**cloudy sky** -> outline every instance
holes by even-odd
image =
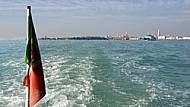
[[[0,0],[0,39],[9,39],[26,38],[26,6],[31,4],[32,8],[32,14],[35,27],[36,31],[38,37],[42,37],[46,36],[51,37],[77,36],[86,36],[90,35],[95,36],[118,35],[124,34],[127,30],[130,37],[131,36],[142,36],[147,34],[147,32],[154,34],[156,34],[158,29],[160,29],[162,35],[190,35],[190,0]]]

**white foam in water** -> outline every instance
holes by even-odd
[[[0,88],[0,106],[4,107],[23,107],[24,105],[25,92],[24,91],[25,88],[21,85],[22,78],[25,73],[25,68],[22,66],[24,65],[22,57],[21,59],[14,59],[14,58],[11,60],[3,61],[5,62],[0,64],[0,65],[3,70],[0,74],[1,75]]]
[[[43,64],[45,76],[47,94],[37,106],[43,105],[47,105],[54,107],[71,107],[75,106],[80,107],[86,107],[86,106],[93,97],[92,92],[91,94],[92,88],[92,83],[95,82],[91,74],[91,73],[94,66],[92,61],[91,63],[91,58],[89,57],[81,57],[73,58],[69,56],[53,56],[44,60],[44,64]]]
[[[117,71],[118,71],[118,69],[127,76],[129,76],[131,79],[131,81],[136,83],[141,84],[148,87],[148,89],[144,90],[150,94],[150,96],[144,96],[137,98],[133,99],[131,103],[132,104],[130,104],[126,106],[133,107],[139,107],[148,105],[148,103],[152,101],[152,100],[156,98],[157,94],[157,86],[153,86],[154,82],[155,81],[148,81],[146,80],[150,77],[146,77],[149,76],[145,73],[151,74],[147,72],[157,72],[161,66],[156,66],[144,65],[140,65],[138,64],[141,59],[142,61],[142,58],[137,57],[139,56],[131,57],[124,57],[126,58],[115,56],[117,57],[109,57],[113,59],[112,63]],[[118,90],[120,88],[114,88],[116,92],[117,92],[124,95],[125,93],[122,92]],[[165,84],[161,84],[159,85],[163,85]],[[164,89],[166,89],[165,87]]]
[[[20,61],[24,61],[21,59],[16,59],[14,60],[10,60],[7,62],[2,63],[2,66],[5,66],[12,67],[10,66],[15,67],[20,67],[20,65],[24,64]]]
[[[152,102],[154,99],[155,101],[166,98],[167,100],[174,101],[176,100],[176,97],[181,97],[185,99],[188,99],[185,97],[188,97],[188,94],[183,91],[183,93],[181,92],[175,92],[177,91],[171,88],[173,86],[168,86],[168,84],[163,83],[168,81],[160,82],[159,81],[154,79],[154,76],[157,76],[159,69],[161,69],[165,66],[161,65],[152,65],[148,63],[141,63],[140,61],[144,59],[137,57],[139,56],[122,57],[118,57],[121,55],[113,55],[115,56],[110,55],[110,59],[114,60],[112,62],[115,71],[121,70],[119,71],[124,74],[129,77],[130,77],[131,81],[144,86],[146,87],[145,93],[147,92],[149,95],[146,96],[146,98],[137,98],[133,101],[131,102],[132,104],[126,106],[135,107],[139,107],[148,105],[148,103]],[[124,94],[118,90],[120,88],[119,87],[114,88],[117,93]],[[178,94],[181,95],[183,96],[178,96]]]

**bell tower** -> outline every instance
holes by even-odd
[[[158,28],[158,37],[162,35],[160,35],[160,30]]]

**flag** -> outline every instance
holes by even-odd
[[[35,31],[32,19],[31,11],[30,10],[30,6],[27,7],[28,11],[28,33],[26,49],[24,57],[24,61],[28,66],[28,70],[22,81],[23,85],[28,87],[29,89],[28,99],[29,101],[29,106],[32,107],[41,99],[45,96],[46,92],[45,88],[45,84],[43,70],[40,53],[37,40]]]

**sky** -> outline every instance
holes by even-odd
[[[119,36],[123,34],[127,31],[129,36],[145,36],[148,32],[152,34],[157,34],[157,30],[160,29],[162,35],[186,36],[190,36],[190,0],[0,0],[0,39],[19,39],[26,38],[26,15],[27,13],[26,8],[29,4],[32,8],[32,15],[36,33],[38,37],[62,37],[85,36],[104,36],[108,35]]]

